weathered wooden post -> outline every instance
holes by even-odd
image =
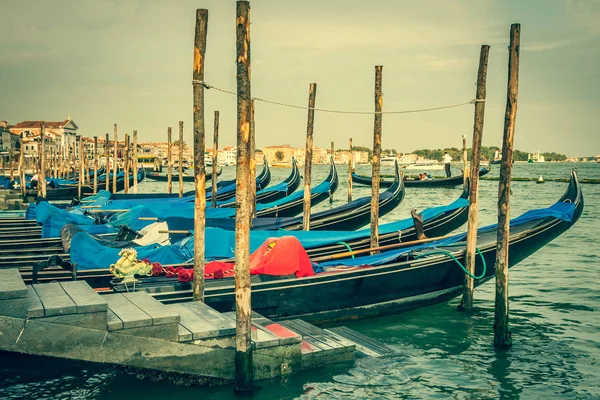
[[[497,252],[495,267],[496,277],[494,339],[494,346],[505,348],[512,346],[511,333],[509,329],[508,280],[508,251],[510,228],[509,230],[510,216],[510,185],[511,181],[514,135],[517,109],[520,42],[520,24],[512,24],[510,34],[509,60],[507,98],[504,128],[502,156],[499,184],[498,219]]]
[[[46,182],[45,175],[46,177],[45,170],[45,126],[46,128],[45,122],[41,122],[40,141],[41,150],[40,157],[40,169],[38,173],[38,194],[45,198],[46,198]]]
[[[331,145],[331,159],[335,164],[335,152],[334,143],[332,140]],[[331,193],[329,197],[329,201],[331,205],[332,204],[334,200],[333,197],[333,193]]]
[[[97,158],[98,154],[97,151],[98,141],[98,137],[94,135],[94,142],[93,157],[94,177],[93,193],[95,194],[97,193],[98,185],[98,181],[97,183],[98,177],[98,162]]]
[[[79,151],[79,168],[78,191],[78,196],[81,200],[82,194],[82,187],[85,183],[84,178],[84,144],[83,139],[79,134],[76,138],[77,147]]]
[[[256,176],[255,153],[255,106],[254,99],[251,100],[250,123],[250,145],[249,149],[250,167],[250,205],[251,203],[250,222],[255,217],[256,213]]]
[[[168,127],[168,131],[167,154],[167,160],[168,164],[167,169],[167,190],[170,195],[172,192],[172,132],[171,127]]]
[[[474,121],[470,173],[468,223],[465,260],[466,258],[466,268],[470,274],[475,275],[477,235],[478,225],[478,198],[480,155],[480,151],[483,131],[486,93],[486,86],[487,68],[490,46],[483,44],[481,48],[477,84]],[[459,306],[459,310],[471,310],[473,307],[473,301],[474,279],[465,273],[462,302]],[[466,154],[466,137],[463,141]],[[463,173],[467,174],[466,166]]]
[[[26,192],[25,174],[24,170],[25,168],[24,161],[24,140],[25,134],[22,132],[20,135],[20,137],[19,170],[20,192],[24,199]],[[10,145],[11,152],[12,154],[12,142]],[[11,176],[11,181],[13,179]]]
[[[204,301],[205,232],[206,206],[205,171],[204,154],[205,150],[204,101],[204,67],[207,35],[208,9],[198,9],[196,15],[193,67],[193,121],[194,133],[193,137],[194,145],[195,202],[194,211],[195,215],[194,222],[194,260],[193,297],[194,301]]]
[[[105,190],[109,192],[109,184],[110,180],[109,179],[110,175],[109,150],[109,135],[107,132],[105,135],[105,144],[104,148],[105,162]]]
[[[235,365],[235,386],[237,391],[248,391],[252,389],[253,371],[251,340],[251,296],[249,236],[250,232],[250,185],[255,183],[250,181],[250,139],[251,88],[250,77],[250,5],[248,1],[237,1],[236,6],[236,34],[237,68],[237,157],[236,184],[236,227],[235,234],[236,244],[235,248],[236,284],[236,342]]]
[[[315,105],[317,87],[317,83],[310,83],[309,88],[308,113],[305,158],[304,185],[303,225],[303,230],[307,231],[310,230],[311,196],[311,178],[313,147],[313,140]]]
[[[114,124],[114,135],[113,156],[113,173],[112,186],[113,190],[112,192],[114,195],[117,191],[117,176],[118,166],[117,168],[118,149],[117,124]]]
[[[375,66],[375,93],[374,136],[372,160],[372,190],[371,213],[370,229],[371,233],[370,240],[370,248],[378,247],[378,241],[379,237],[378,230],[379,206],[380,169],[381,142],[382,128],[382,109],[383,105],[382,88],[382,70],[383,66]]]
[[[217,172],[218,164],[218,144],[219,122],[219,111],[214,111],[214,136],[213,143],[212,166],[212,182],[211,199],[212,207],[215,208],[217,201],[217,178],[218,170]]]
[[[130,163],[129,156],[129,134],[125,134],[124,145],[123,157],[124,159],[124,193],[127,194],[129,193],[129,161]]]
[[[353,163],[353,159],[352,138],[350,138],[349,141],[349,151],[348,172],[348,202],[352,201],[353,194],[352,193],[352,183]]]
[[[138,177],[138,165],[137,144],[137,130],[133,130],[133,194],[137,193]]]
[[[14,151],[11,146],[11,148],[9,152],[9,172],[10,180],[13,181],[14,179]]]
[[[183,121],[179,121],[179,198],[183,197],[183,142],[184,144],[183,137]]]

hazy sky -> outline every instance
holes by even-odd
[[[316,107],[350,110],[373,110],[374,65],[383,65],[384,111],[420,108],[467,101],[474,97],[480,44],[491,44],[488,77],[488,96],[483,143],[494,146],[501,142],[506,94],[509,31],[511,22],[522,23],[519,100],[515,146],[524,151],[555,151],[573,155],[592,155],[600,152],[600,2],[592,0],[447,0],[425,1],[383,0],[252,0],[251,5],[252,95],[305,106],[310,82],[318,82]],[[84,135],[102,135],[118,122],[121,134],[137,128],[140,140],[166,140],[166,128],[184,121],[186,143],[192,140],[192,67],[195,9],[209,8],[206,81],[214,86],[235,90],[235,2],[231,0],[116,0],[32,0],[22,1],[0,0],[0,118],[12,123],[34,119],[59,120],[71,115]],[[472,135],[473,105],[437,112],[383,117],[383,146],[405,152],[420,148],[461,146],[461,134]],[[256,142],[258,147],[275,144],[305,145],[306,111],[256,103]],[[314,144],[326,148],[332,139],[338,148],[346,148],[350,136],[356,145],[372,146],[373,115],[316,114]],[[235,144],[236,109],[234,96],[208,90],[206,100],[207,143],[212,143],[213,110],[221,110],[220,147]]]

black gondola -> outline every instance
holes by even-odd
[[[463,174],[446,178],[428,179],[423,180],[406,178],[404,182],[404,187],[430,188],[433,187],[450,187],[462,185],[464,180]],[[354,183],[371,186],[371,177],[360,175],[353,173],[352,176],[352,180]],[[382,176],[380,179],[380,187],[386,188],[391,186],[394,181]],[[480,177],[486,175],[490,170],[489,166],[488,168],[481,168],[479,174]]]
[[[364,197],[338,207],[311,214],[310,230],[329,230],[346,231],[359,229],[369,223],[370,217],[371,197]],[[403,183],[400,177],[399,168],[396,162],[395,171],[396,178],[394,184],[386,191],[380,194],[379,199],[379,215],[382,216],[394,209],[403,200],[405,192]],[[279,218],[255,218],[252,222],[252,229],[261,230],[303,230],[303,219],[300,215],[299,217]],[[235,221],[223,218],[215,219],[206,218],[206,226],[215,227],[230,230],[235,230]],[[193,229],[190,225],[189,229]]]
[[[258,313],[269,318],[297,318],[320,323],[387,315],[447,300],[462,292],[464,273],[448,255],[431,253],[431,249],[448,251],[464,264],[464,233],[458,243],[461,247],[430,243],[429,247],[409,249],[392,260],[377,266],[334,268],[326,273],[304,278],[274,277],[252,283],[252,309]],[[583,211],[584,200],[576,174],[573,170],[568,189],[555,206],[559,206],[563,203],[571,203],[570,218],[563,219],[550,212],[535,216],[535,212],[518,225],[511,224],[509,244],[509,266],[513,266],[534,253],[571,227],[578,219]],[[482,258],[477,257],[475,274],[480,275],[483,271],[482,257],[488,265],[482,279],[476,281],[476,285],[480,285],[493,277],[495,273],[494,265],[496,254],[497,227],[481,228],[478,234],[478,246]],[[221,312],[235,310],[235,288],[231,281],[223,281],[221,285],[207,286],[205,290],[205,303]],[[155,293],[154,297],[165,303],[191,301],[191,290],[173,292]],[[368,257],[364,257],[364,263],[368,263]]]
[[[147,178],[155,181],[164,182],[168,182],[168,175],[155,172],[147,172]],[[188,175],[184,173],[183,176],[183,182],[195,182],[195,175]],[[179,173],[175,174],[172,174],[172,182],[179,182]],[[212,173],[206,173],[206,181],[212,181]],[[222,171],[221,167],[217,172],[217,177],[221,175]]]

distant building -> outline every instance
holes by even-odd
[[[78,127],[72,119],[68,118],[63,121],[44,121],[40,120],[20,122],[14,125],[9,125],[8,128],[12,133],[19,136],[23,135],[23,142],[25,157],[37,157],[38,151],[38,146],[42,123],[45,123],[45,142],[44,147],[46,152],[56,152],[64,150],[68,154],[78,154],[79,150],[77,146],[76,139]]]
[[[9,162],[11,152],[12,150],[13,156],[20,154],[20,146],[21,144],[20,137],[10,132],[8,125],[6,121],[0,121],[0,155],[4,163]]]
[[[223,148],[218,151],[218,164],[221,165],[236,165],[237,155],[237,147],[228,146]]]
[[[267,158],[267,160],[270,164],[275,163],[289,163],[294,155],[295,149],[289,145],[285,144],[286,145],[271,146],[267,146],[262,148],[263,152]]]

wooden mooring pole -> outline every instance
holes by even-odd
[[[214,134],[213,143],[212,166],[212,178],[211,203],[213,208],[217,207],[216,206],[217,200],[217,191],[218,157],[218,146],[219,124],[219,111],[214,111]]]
[[[378,241],[379,237],[378,230],[379,206],[380,169],[381,142],[382,128],[382,109],[383,105],[382,88],[382,72],[383,66],[375,66],[375,93],[374,136],[372,160],[372,199],[371,203],[370,240],[370,248],[379,247]]]
[[[313,140],[315,107],[317,84],[315,83],[310,83],[309,88],[308,114],[306,144],[305,155],[304,188],[303,222],[303,230],[307,231],[310,230],[311,197],[311,184],[313,145]]]
[[[352,138],[350,138],[349,141],[349,151],[348,172],[348,202],[351,202],[353,197],[352,190],[352,184],[353,162],[353,153]]]
[[[83,151],[84,143],[81,136],[76,136],[76,146],[79,151],[79,156],[78,154],[79,162],[79,168],[78,191],[78,198],[81,199],[82,195],[82,187],[85,183],[84,178],[84,163],[83,156],[84,152]]]
[[[204,87],[202,83],[204,79],[204,67],[207,37],[208,15],[208,9],[198,9],[196,13],[196,20],[194,46],[193,71],[193,126],[195,190],[194,221],[194,256],[193,301],[204,301],[205,233],[206,205],[206,182],[204,156],[205,149],[204,100]]]
[[[250,5],[248,1],[237,1],[236,6],[237,104],[237,152],[236,195],[235,266],[236,274],[235,278],[236,318],[235,387],[237,391],[248,391],[252,389],[253,371],[251,332],[251,292],[250,269],[250,198],[251,192],[250,185],[256,182],[250,182],[250,119],[251,115],[250,50]]]
[[[482,45],[480,53],[480,57],[477,82],[476,97],[473,132],[472,151],[470,170],[470,175],[468,221],[466,248],[466,268],[471,275],[475,275],[477,234],[478,226],[478,194],[480,159],[480,152],[483,132],[486,92],[486,86],[487,68],[490,46],[486,45]],[[465,273],[462,301],[459,306],[459,310],[471,310],[473,307],[473,301],[474,279]],[[464,140],[464,146],[466,149],[466,137]],[[465,167],[465,176],[467,171]]]
[[[25,169],[24,158],[24,149],[23,140],[26,135],[22,132],[20,136],[20,143],[19,170],[19,174],[20,188],[21,194],[24,198],[26,194],[25,174],[24,169]],[[11,154],[12,152],[12,142],[11,144]],[[11,176],[11,181],[13,179]],[[11,162],[12,164],[12,159]]]
[[[98,162],[97,158],[98,154],[97,149],[98,141],[98,137],[94,135],[94,142],[93,157],[94,177],[93,193],[96,194],[97,192],[98,187],[97,183],[98,177]]]
[[[172,131],[171,127],[168,127],[167,131],[168,135],[167,148],[167,160],[168,164],[167,169],[167,191],[170,195],[172,192]]]
[[[466,135],[462,135],[463,143],[463,152],[462,156],[463,166],[463,184],[468,179],[469,175],[468,165],[467,148],[467,139]]]
[[[137,130],[133,130],[133,193],[135,194],[137,193],[138,179],[138,165],[137,144]]]
[[[179,176],[179,198],[183,197],[183,143],[184,145],[183,136],[183,121],[179,121]]]
[[[46,126],[44,121],[41,123],[40,140],[40,168],[38,174],[38,194],[45,198],[46,198],[46,194],[45,163],[45,130]]]
[[[518,83],[520,40],[520,24],[511,24],[509,54],[507,100],[506,106],[503,139],[502,158],[500,172],[498,210],[498,227],[495,270],[496,274],[494,339],[494,345],[501,348],[509,348],[512,344],[512,339],[508,324],[509,320],[508,287],[508,263],[510,211],[510,188],[512,168],[514,134],[516,120],[518,93]]]
[[[118,166],[117,168],[118,147],[117,124],[114,124],[114,135],[113,156],[113,171],[112,188],[112,192],[114,195],[117,191],[117,176]]]
[[[251,211],[250,216],[251,226],[252,224],[252,220],[256,214],[256,172],[255,149],[255,110],[255,106],[254,99],[251,100],[250,131],[250,145],[249,149],[250,167],[250,180],[251,184],[250,187],[251,191],[250,196]]]
[[[129,155],[130,143],[129,134],[125,134],[124,147],[124,151],[123,155],[124,161],[124,193],[127,194],[129,193],[129,172],[130,162]]]
[[[109,192],[109,179],[110,175],[109,148],[109,135],[107,132],[105,135],[105,144],[104,148],[105,162],[105,190]]]

